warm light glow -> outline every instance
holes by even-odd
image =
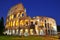
[[[15,30],[13,30],[13,35],[15,32]]]
[[[24,23],[22,19],[20,22],[20,25],[24,25]]]
[[[18,32],[18,28],[16,31]]]
[[[15,26],[15,21],[13,21],[13,26]]]
[[[33,22],[33,20],[29,20],[32,22]]]
[[[29,21],[27,20],[26,18],[25,22]]]
[[[6,26],[5,24],[6,28],[4,29],[8,30],[7,35],[9,34],[13,35],[11,34],[16,35],[16,34],[19,35],[25,35],[23,36],[32,35],[36,35],[34,34],[39,35],[49,34],[47,33],[51,34],[52,34],[53,31],[54,35],[56,31],[57,34],[57,29],[56,25],[57,27],[55,20],[51,18],[47,17],[40,16],[36,16],[31,18],[30,16],[26,15],[26,11],[23,5],[22,4],[18,4],[18,5],[12,7],[8,13],[9,13],[6,20]],[[51,29],[52,29],[52,30],[51,31]],[[51,33],[50,33],[50,32],[51,32]]]
[[[11,19],[13,19],[14,15],[11,15]]]
[[[23,35],[23,29],[20,30],[20,35]]]
[[[13,24],[11,20],[11,28]]]
[[[18,29],[16,29],[16,34],[18,34]]]
[[[6,24],[6,28],[10,25]]]
[[[40,26],[43,26],[44,28],[44,25],[45,27],[44,22],[40,22]]]
[[[9,21],[9,25],[10,27],[10,23]]]
[[[37,21],[39,22],[39,18]]]
[[[51,27],[54,27],[52,26],[54,25],[50,24]]]
[[[16,26],[19,26],[19,21],[17,19],[16,24]]]
[[[25,29],[25,32],[28,32],[28,29]]]
[[[20,14],[20,17],[22,17],[22,11]]]
[[[21,29],[20,32],[23,33],[23,29]]]
[[[10,15],[9,19],[11,19],[9,20],[13,19],[14,15]]]
[[[17,13],[17,18],[20,14],[21,13]]]
[[[27,22],[29,21],[27,20],[25,20],[25,25],[26,23]]]
[[[11,14],[9,18],[11,21]]]
[[[30,29],[30,34],[33,35],[33,29]]]

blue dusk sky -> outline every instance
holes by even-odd
[[[6,17],[10,8],[15,5],[19,3],[22,3],[26,9],[27,13],[27,15],[32,17],[37,16],[45,16],[50,17],[55,19],[57,24],[60,25],[60,0],[0,0],[0,17],[4,17],[4,21],[6,22]]]

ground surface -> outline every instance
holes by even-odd
[[[20,36],[0,36],[0,40],[59,40],[58,37],[59,36],[26,36],[28,37]]]

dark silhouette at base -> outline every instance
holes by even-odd
[[[4,29],[5,29],[4,24],[4,20],[2,16],[0,19],[0,35],[3,35]]]

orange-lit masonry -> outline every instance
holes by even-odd
[[[27,16],[26,11],[26,10],[22,4],[18,4],[14,6],[13,6],[8,13],[6,20],[5,30],[6,28],[6,30],[4,34],[11,35],[52,35],[55,34],[53,35],[57,34],[57,30],[56,21],[52,18],[40,16],[37,16],[32,18],[29,16]]]

